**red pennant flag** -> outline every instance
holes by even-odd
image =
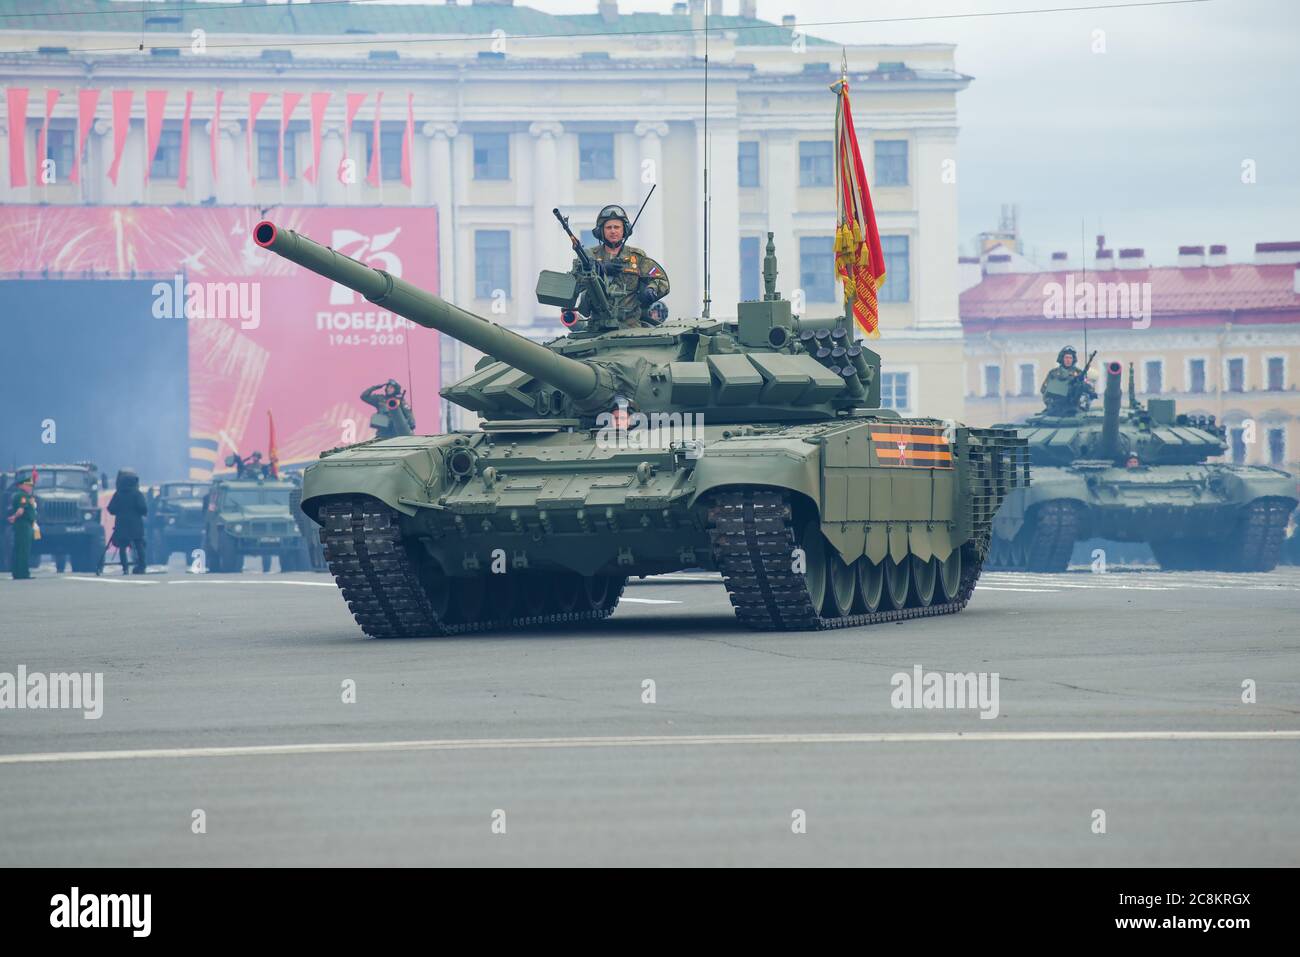
[[[381,179],[381,115],[382,91],[377,91],[375,112],[372,130],[372,141],[371,160],[367,177],[367,182],[372,186],[379,187]]]
[[[133,90],[113,90],[112,101],[114,156],[108,172],[108,177],[113,184],[117,184],[120,166],[129,128]]]
[[[310,106],[311,116],[312,165],[304,171],[304,178],[313,184],[317,182],[320,159],[323,122],[325,112],[332,94],[328,92],[312,92]]]
[[[211,122],[210,145],[210,159],[212,172],[213,190],[215,195],[219,172],[219,165],[218,161],[221,119],[221,107],[223,95],[223,91],[219,89],[215,91],[214,115]]]
[[[150,179],[152,164],[156,155],[162,129],[167,96],[167,90],[148,90],[146,94],[146,154],[144,166],[144,180],[147,185]]]
[[[36,164],[37,178],[45,185],[43,165],[46,159],[46,147],[49,125],[53,109],[61,94],[60,90],[47,88],[45,110],[43,124],[38,138]]]
[[[287,127],[293,112],[302,97],[302,93],[284,93],[282,99],[282,112],[279,136],[278,171],[281,184],[284,185],[288,182],[284,163],[284,141]]]
[[[413,107],[413,93],[407,92],[407,117],[404,135],[401,162],[401,178],[404,185],[408,187],[412,187],[412,157],[414,130]]]
[[[69,177],[70,181],[75,183],[80,181],[80,164],[86,141],[94,122],[94,117],[100,92],[100,89],[83,89],[78,92],[78,129],[77,150],[74,156],[73,167]]]
[[[12,187],[27,186],[25,155],[24,151],[28,94],[28,88],[8,88],[6,92],[8,116],[10,171],[10,182]]]
[[[349,186],[345,178],[344,170],[349,158],[349,144],[352,125],[356,115],[367,94],[361,93],[348,93],[347,98],[345,116],[344,145],[343,159],[340,164],[338,175],[339,181]]]
[[[193,97],[193,90],[186,90],[186,96],[181,131],[179,171],[178,178],[178,188],[185,189],[187,182],[187,175],[189,148],[190,127]]]
[[[278,466],[278,450],[273,416],[270,410],[268,410],[269,431],[268,450],[270,473],[273,478],[279,479]]]
[[[258,114],[271,94],[263,92],[251,92],[249,102],[249,113],[247,131],[247,163],[251,184],[256,186],[256,151],[257,153],[255,122]]]
[[[851,113],[848,80],[843,76],[831,88],[837,95],[836,126],[836,167],[838,222],[835,239],[836,268],[844,286],[846,310],[850,308],[865,337],[879,338],[879,315],[878,292],[885,279],[885,269],[878,228]]]

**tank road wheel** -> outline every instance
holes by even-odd
[[[536,617],[544,614],[551,609],[551,601],[557,590],[557,576],[549,572],[525,572],[519,590],[519,612],[526,617]]]
[[[438,562],[426,553],[418,556],[416,563],[420,586],[432,612],[439,620],[446,621],[450,616],[453,592],[452,581],[443,571]]]
[[[581,603],[586,609],[595,610],[601,610],[612,606],[610,602],[616,603],[621,596],[622,589],[616,577],[603,575],[583,576],[582,582]]]
[[[884,573],[884,584],[885,598],[890,609],[900,609],[905,608],[910,587],[910,556],[901,563],[895,563],[891,556],[886,556],[883,563]]]
[[[578,609],[580,602],[584,595],[584,582],[583,577],[573,572],[563,571],[554,576],[554,598],[556,609],[564,615]]]
[[[486,580],[480,576],[468,578],[458,578],[454,580],[454,620],[459,623],[471,623],[477,621],[483,616],[488,588]]]
[[[953,549],[947,559],[939,563],[939,584],[944,602],[956,600],[961,589],[963,573],[962,551],[960,547]]]
[[[915,555],[910,555],[909,560],[911,567],[911,586],[908,602],[909,607],[929,607],[934,598],[936,582],[938,577],[938,566],[935,560],[924,561]]]
[[[857,580],[854,610],[858,613],[874,613],[880,609],[884,592],[884,565],[872,562],[864,555],[855,560],[854,569]]]
[[[828,580],[822,614],[832,618],[842,618],[852,613],[856,598],[856,574],[854,566],[844,562],[836,548],[827,541],[826,551],[828,570]]]
[[[486,605],[483,615],[484,621],[507,622],[513,618],[520,588],[520,575],[513,571],[500,574],[488,574],[486,586]]]
[[[798,542],[803,557],[804,567],[803,579],[808,599],[815,611],[824,608],[826,600],[828,573],[827,550],[830,546],[821,534],[819,521],[813,518],[803,525]]]

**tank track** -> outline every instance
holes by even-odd
[[[764,490],[749,490],[717,494],[709,504],[707,518],[714,558],[740,622],[757,630],[815,630],[853,627],[954,613],[966,606],[981,571],[982,559],[975,559],[973,547],[964,553],[963,573],[957,598],[945,603],[828,618],[813,607],[801,574],[792,571],[792,553],[796,543],[791,504],[783,493]]]
[[[1032,535],[1028,543],[1026,567],[1030,572],[1062,572],[1067,569],[1074,545],[1079,538],[1081,521],[1079,508],[1066,502],[1047,502],[1037,508],[1032,529]]]
[[[329,568],[358,624],[370,638],[392,638],[446,636],[506,628],[602,620],[611,616],[624,590],[626,579],[617,580],[602,608],[527,616],[499,615],[460,622],[443,620],[432,606],[420,581],[418,570],[400,536],[397,512],[366,496],[326,504],[320,511],[321,535]],[[498,610],[485,600],[482,614],[495,614]]]
[[[1251,503],[1246,509],[1239,526],[1222,557],[1222,568],[1230,571],[1272,571],[1278,563],[1291,510],[1290,501],[1283,499],[1264,499]]]

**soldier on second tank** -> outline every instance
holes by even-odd
[[[1090,400],[1097,398],[1096,393],[1086,376],[1086,369],[1080,369],[1077,364],[1077,354],[1073,346],[1066,346],[1058,353],[1057,366],[1048,372],[1040,389],[1040,393],[1043,397],[1047,414],[1065,416],[1073,415],[1078,412],[1080,399],[1085,396]]]
[[[600,242],[586,251],[607,281],[611,310],[621,328],[635,328],[654,324],[647,319],[650,307],[669,293],[670,285],[669,278],[661,265],[646,254],[644,250],[626,245],[631,233],[631,223],[624,209],[617,205],[608,205],[601,210],[592,233]],[[585,292],[578,300],[577,311],[589,319],[592,309]],[[582,265],[576,259],[572,270],[576,276]]]

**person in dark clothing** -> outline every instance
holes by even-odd
[[[147,503],[139,488],[139,477],[132,469],[121,469],[117,476],[115,492],[108,506],[108,510],[116,519],[110,543],[118,548],[124,575],[128,573],[128,547],[132,549],[135,559],[134,574],[144,574],[146,570],[146,561],[144,537],[144,519],[147,513]]]

